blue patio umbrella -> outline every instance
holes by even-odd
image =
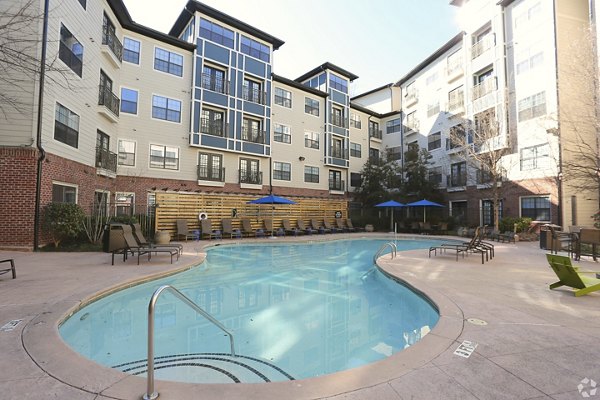
[[[298,204],[294,201],[271,194],[266,196],[253,200],[247,202],[247,204],[259,204],[257,205],[265,204],[269,204],[273,205],[280,204]],[[274,218],[274,206],[272,209],[272,221]],[[274,231],[272,231],[272,237],[276,237]]]
[[[401,203],[397,202],[393,200],[390,200],[385,202],[375,205],[375,207],[384,207],[391,208],[390,229],[390,231],[393,231],[393,209],[396,208],[404,207],[405,205]]]
[[[406,204],[406,206],[417,207],[424,207],[424,218],[423,222],[426,222],[426,208],[429,207],[444,207],[444,206],[438,203],[424,199],[422,200]]]

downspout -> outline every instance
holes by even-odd
[[[558,225],[562,226],[563,219],[562,212],[562,197],[563,193],[562,186],[562,149],[560,120],[561,122],[560,113],[560,99],[559,76],[558,53],[557,15],[556,4],[556,0],[554,0],[553,3],[554,34],[555,48],[555,66],[556,82],[557,102],[557,129],[558,151],[558,167],[557,184],[558,200],[557,204],[558,220]]]
[[[42,166],[47,154],[42,146],[43,99],[45,78],[47,45],[48,33],[48,26],[49,0],[44,0],[44,12],[43,24],[40,69],[39,91],[38,96],[37,134],[36,139],[36,146],[39,152],[37,161],[36,184],[34,219],[34,232],[33,251],[39,251],[39,236],[40,214],[40,206],[42,175]]]

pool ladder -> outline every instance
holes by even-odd
[[[235,358],[235,349],[233,336],[231,332],[220,322],[182,293],[174,287],[169,285],[163,285],[155,291],[150,300],[148,308],[148,331],[147,370],[147,391],[142,397],[143,400],[153,400],[158,398],[159,393],[154,390],[154,324],[155,306],[161,294],[165,291],[169,291],[175,296],[198,313],[203,316],[229,336],[231,351],[231,356]]]
[[[387,247],[391,247],[391,257],[392,259],[397,256],[397,247],[395,243],[391,242],[387,242],[380,247],[376,253],[373,258],[373,264],[376,264],[376,260],[382,255],[383,251],[385,251]]]

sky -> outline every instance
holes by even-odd
[[[253,26],[285,42],[273,55],[273,72],[292,80],[325,62],[330,62],[360,77],[350,87],[351,97],[398,80],[453,37],[460,31],[457,19],[458,8],[450,5],[448,0],[202,0],[201,2]],[[123,0],[134,21],[167,34],[188,0]]]

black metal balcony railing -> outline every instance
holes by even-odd
[[[460,174],[455,174],[447,175],[447,186],[450,187],[457,187],[466,186],[467,182],[467,177],[466,173],[458,173]]]
[[[225,94],[229,94],[229,81],[225,80],[219,76],[208,74],[202,74],[201,84],[202,88],[219,93]]]
[[[348,149],[338,149],[332,148],[330,153],[331,157],[335,158],[348,160],[349,158],[349,153]]]
[[[59,48],[59,58],[75,72],[78,76],[82,77],[82,60],[76,55],[72,51],[67,45],[61,42]]]
[[[337,127],[347,128],[347,123],[344,117],[335,114],[331,116],[331,123],[334,125],[339,126]]]
[[[96,149],[96,168],[100,168],[116,173],[117,169],[117,163],[118,155],[108,150],[98,147]]]
[[[210,167],[206,166],[202,166],[199,165],[197,166],[198,180],[222,182],[226,181],[225,180],[225,167],[219,168]]]
[[[329,181],[329,190],[334,191],[344,191],[345,187],[344,182],[343,180],[331,179]]]
[[[221,122],[210,122],[206,120],[201,120],[200,129],[200,133],[207,134],[215,136],[224,137],[227,125],[226,123],[224,124]]]
[[[477,184],[489,184],[493,183],[493,178],[491,174],[487,171],[481,170],[477,170],[476,173],[476,178]]]
[[[382,139],[382,130],[374,129],[370,129],[369,131],[369,135],[371,138]]]
[[[262,184],[262,172],[251,172],[247,171],[239,170],[239,179],[240,183],[253,184],[259,185]]]
[[[111,111],[114,115],[119,116],[120,104],[120,99],[116,95],[111,92],[109,87],[103,85],[99,85],[99,96],[98,105],[103,105]]]
[[[116,57],[120,61],[122,61],[123,50],[123,46],[119,39],[116,36],[113,30],[109,28],[108,24],[103,26],[102,44],[108,46],[108,47]]]
[[[261,89],[256,89],[247,87],[243,87],[243,99],[251,102],[264,105],[266,102],[266,93],[260,90]]]
[[[242,140],[260,144],[265,144],[265,132],[254,129],[250,129],[246,127],[242,127]]]

